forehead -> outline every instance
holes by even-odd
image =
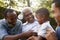
[[[28,15],[33,13],[31,11],[27,11],[23,13],[25,14],[23,15]]]
[[[39,13],[37,14],[36,15],[36,16],[41,17],[44,15]]]
[[[54,10],[58,10],[58,9],[55,5],[55,3],[52,3],[51,7],[53,8],[50,9]]]
[[[17,16],[17,15],[15,11],[11,12],[7,12],[7,16],[10,17],[12,17]]]

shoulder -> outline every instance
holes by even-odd
[[[56,28],[56,32],[58,30],[60,30],[60,27],[58,25]]]
[[[41,23],[41,27],[47,29],[45,28],[50,28],[51,26],[48,20],[46,23],[45,21],[42,25]]]
[[[4,28],[4,27],[6,24],[6,20],[5,19],[1,19],[0,22],[0,28]]]
[[[22,21],[17,19],[17,23],[21,23],[22,25]]]
[[[60,35],[60,27],[58,27],[60,26],[56,27],[56,32],[57,36]]]
[[[38,21],[35,20],[34,22],[35,24],[39,24]]]
[[[46,26],[50,26],[51,28],[50,22],[48,21],[42,24],[42,25]]]
[[[26,22],[22,24],[24,25],[22,26],[26,26],[28,23],[29,22]]]
[[[0,24],[6,24],[6,20],[5,19],[1,19],[0,22]]]

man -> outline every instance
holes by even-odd
[[[21,13],[23,14],[23,19],[27,22],[23,23],[22,32],[27,32],[25,31],[33,30],[33,33],[35,29],[33,28],[36,28],[38,25],[38,23],[35,19],[33,15],[33,13],[30,7],[25,7],[22,11]],[[38,34],[36,33],[34,34],[32,34],[36,36]],[[25,40],[27,38],[22,39]]]
[[[30,30],[36,30],[34,28],[38,26],[38,23],[35,19],[32,11],[30,7],[26,7],[22,10],[23,18],[26,22],[23,24],[22,31],[24,32]]]
[[[29,31],[21,33],[22,31],[21,25],[22,27],[21,22],[22,21],[17,20],[17,15],[15,11],[11,9],[7,9],[4,13],[4,15],[5,19],[1,20],[0,23],[0,40],[17,40],[22,38],[26,38],[30,37],[33,33],[32,31]]]
[[[58,40],[60,40],[60,0],[53,0],[52,7],[53,16],[56,21],[58,26],[56,28],[56,34],[58,38]]]
[[[46,40],[45,34],[46,35],[47,31],[48,28],[51,29],[51,31],[53,31],[54,32],[54,29],[51,26],[49,21],[49,15],[50,14],[49,12],[48,9],[45,8],[41,8],[37,10],[35,15],[36,16],[37,20],[40,25],[40,26],[38,26],[38,28],[34,30],[39,30],[37,32],[38,33],[38,36],[37,37],[34,37],[35,36],[29,38],[29,40],[31,39],[34,39],[35,40],[37,39],[38,40],[39,39],[40,40],[39,37],[42,38],[42,40]],[[38,38],[38,39],[37,39]]]

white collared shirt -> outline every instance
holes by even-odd
[[[43,37],[45,37],[46,31],[47,33],[47,28],[50,28],[53,32],[54,30],[50,24],[50,23],[51,22],[47,21],[45,22],[37,27],[38,28],[34,28],[35,30],[33,31],[39,33],[37,34]]]
[[[23,32],[30,30],[36,30],[34,28],[38,26],[38,22],[36,20],[32,23],[29,23],[27,22],[23,24],[22,31]]]

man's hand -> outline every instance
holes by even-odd
[[[29,31],[18,34],[14,35],[10,35],[4,36],[3,40],[17,40],[23,38],[28,38],[34,34],[35,33],[31,30],[29,30]]]
[[[42,40],[44,39],[40,36],[32,36],[27,39],[28,40]]]
[[[57,40],[57,38],[55,32],[54,32],[49,29],[46,34],[45,36],[47,40]]]
[[[32,36],[27,39],[28,40],[39,40],[38,36]]]
[[[20,38],[28,38],[34,35],[36,36],[38,34],[32,31],[34,30],[30,30],[22,33],[21,32]]]
[[[29,30],[29,31],[24,32],[24,35],[28,37],[32,36],[33,34],[33,30]]]

